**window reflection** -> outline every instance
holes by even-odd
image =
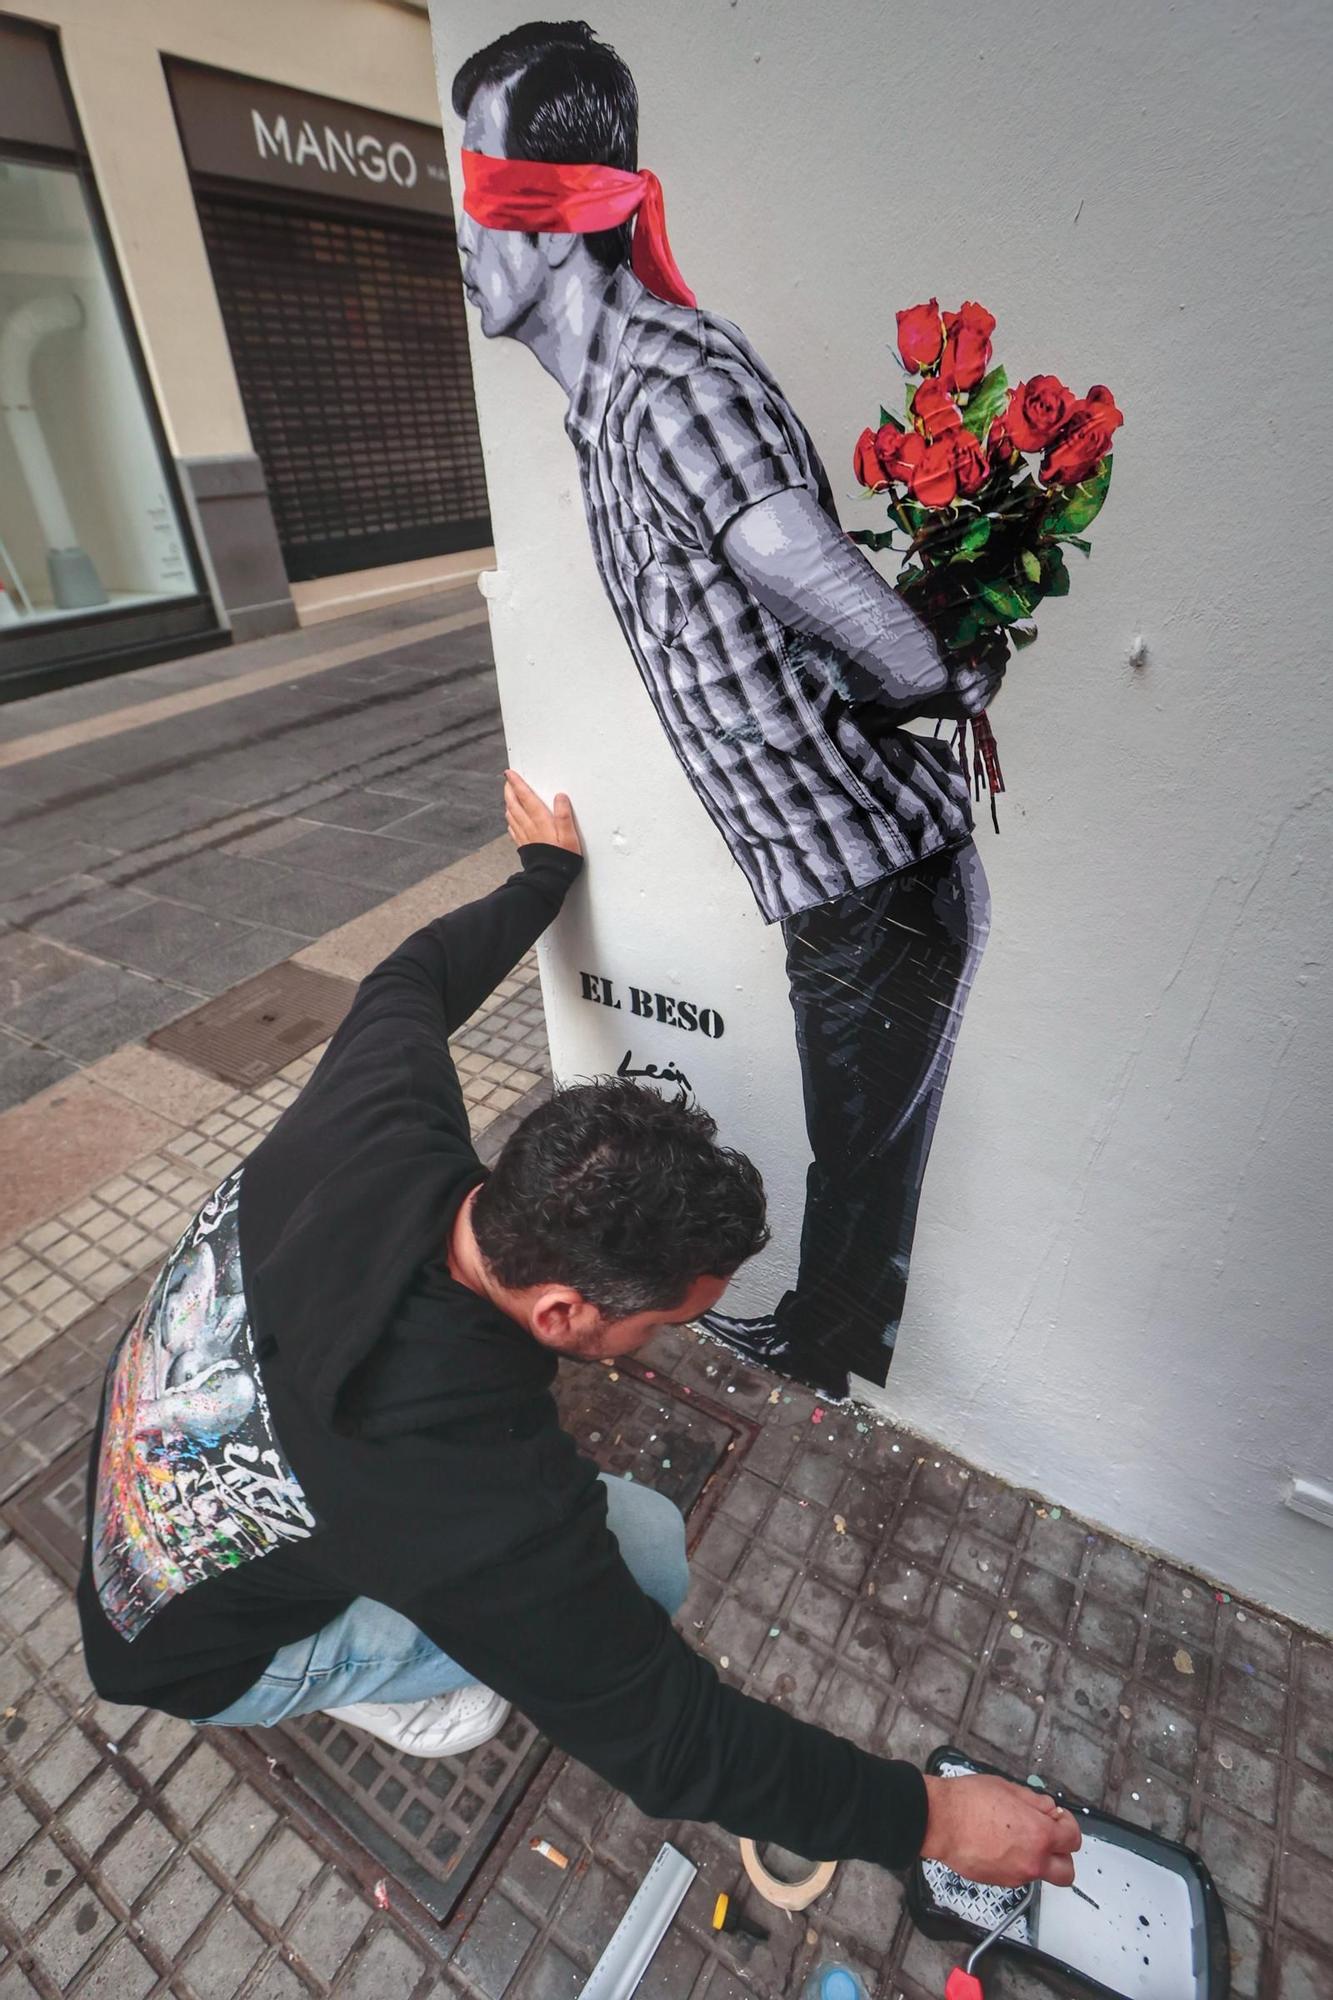
[[[0,622],[10,627],[195,594],[196,587],[181,527],[140,391],[78,173],[74,169],[0,160],[0,585]]]

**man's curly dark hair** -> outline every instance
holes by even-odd
[[[502,1284],[514,1290],[547,1283],[572,1286],[609,1320],[678,1308],[699,1277],[729,1277],[769,1240],[762,1178],[748,1157],[716,1144],[717,1123],[704,1109],[682,1098],[670,1099],[632,1081],[606,1078],[564,1088],[526,1117],[505,1144],[491,1174],[478,1193],[472,1217],[476,1240],[489,1267]]]

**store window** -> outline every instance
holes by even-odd
[[[58,36],[45,27],[0,12],[0,703],[51,686],[224,642],[218,613],[205,590],[173,463],[168,455],[110,247],[87,148],[65,80]]]
[[[0,151],[0,580],[9,603],[0,614],[6,624],[60,620],[102,609],[141,607],[195,594],[196,586],[178,514],[146,409],[78,169],[4,157]]]

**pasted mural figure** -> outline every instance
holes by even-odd
[[[960,1019],[990,920],[986,878],[973,845],[968,780],[947,742],[902,727],[917,717],[975,717],[998,689],[1001,655],[945,663],[924,625],[843,533],[815,446],[771,373],[737,327],[696,304],[670,256],[659,183],[637,169],[637,97],[631,74],[616,53],[577,23],[534,23],[505,35],[462,65],[452,95],[464,127],[464,215],[459,238],[465,289],[486,336],[518,339],[563,386],[598,571],[673,751],[750,884],[764,920],[783,925],[811,1154],[797,1281],[770,1316],[744,1321],[713,1313],[706,1323],[739,1352],[834,1394],[846,1393],[848,1370],[884,1381],[902,1311],[921,1183]]]

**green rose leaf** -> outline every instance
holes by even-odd
[[[1063,489],[1053,496],[1044,510],[1040,522],[1041,531],[1048,535],[1069,535],[1082,531],[1096,518],[1105,500],[1112,474],[1113,454],[1108,454],[1087,479],[1074,486]]]
[[[1061,547],[1052,546],[1043,551],[1043,561],[1040,566],[1041,581],[1045,594],[1055,597],[1062,597],[1070,593],[1070,579]]]
[[[1036,601],[1035,597],[1004,581],[987,583],[980,594],[994,617],[1004,624],[1009,625],[1026,617]]]
[[[1036,555],[1030,549],[1024,549],[1021,553],[1021,565],[1025,574],[1031,582],[1039,584],[1042,580],[1042,564]]]
[[[901,433],[905,428],[904,421],[882,406],[879,413],[880,427],[887,425]]]
[[[963,415],[964,426],[980,439],[984,436],[992,420],[1004,406],[1008,395],[1008,379],[1003,365],[998,365],[982,379],[973,392]]]
[[[892,546],[895,538],[895,530],[880,532],[864,530],[850,531],[850,539],[855,543],[876,552]]]
[[[1022,649],[1034,642],[1038,635],[1036,624],[1029,619],[1011,624],[1008,629],[1008,636],[1013,642],[1016,648]]]

